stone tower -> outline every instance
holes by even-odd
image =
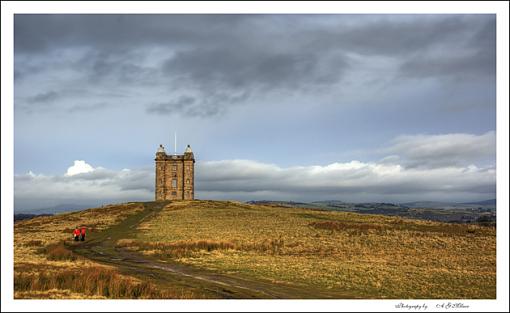
[[[161,144],[156,153],[155,164],[156,177],[155,188],[155,197],[156,201],[163,200],[194,200],[194,165],[195,161],[193,153],[190,146],[188,145],[183,155],[167,155],[162,145]]]

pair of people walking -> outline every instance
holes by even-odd
[[[86,228],[85,227],[81,227],[81,229],[78,227],[76,227],[73,232],[73,235],[74,241],[84,241],[85,239],[86,232]]]

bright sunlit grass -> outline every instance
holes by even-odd
[[[140,225],[138,240],[129,242],[131,247],[149,255],[175,259],[182,262],[219,271],[301,285],[310,288],[324,288],[357,298],[495,298],[496,260],[495,228],[470,225],[462,225],[405,219],[394,217],[252,205],[235,202],[203,201],[183,201],[168,205],[159,216]],[[209,242],[200,248],[199,242]]]

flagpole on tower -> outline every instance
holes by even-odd
[[[177,155],[177,136],[175,131],[174,134],[174,155]]]

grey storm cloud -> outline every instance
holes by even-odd
[[[15,18],[15,53],[39,53],[64,47],[81,47],[96,48],[100,51],[106,52],[110,51],[121,52],[128,48],[137,48],[133,45],[160,45],[170,47],[176,50],[187,50],[200,47],[205,49],[226,46],[246,50],[247,47],[258,47],[267,51],[300,47],[311,51],[315,49],[333,48],[366,54],[402,55],[430,49],[432,47],[454,46],[458,42],[467,47],[484,47],[492,50],[491,46],[495,40],[495,15],[379,15],[275,15],[225,15],[221,14],[201,15],[191,14],[169,15],[120,15],[89,15],[85,14],[79,15],[29,15],[17,14]]]
[[[137,49],[129,49],[116,51],[91,49],[85,52],[82,57],[72,65],[80,70],[85,77],[86,82],[94,86],[100,85],[109,82],[122,85],[149,84],[155,80],[158,76],[158,69],[140,64],[145,57],[143,52],[135,51]]]
[[[496,67],[496,17],[487,15],[480,19],[464,16],[456,16],[451,18],[438,20],[434,17],[422,23],[407,22],[403,23],[394,23],[387,25],[380,25],[372,35],[379,34],[368,41],[366,53],[371,51],[386,52],[390,55],[403,55],[403,60],[399,69],[401,75],[409,77],[421,78],[426,77],[449,77],[462,78],[495,75]],[[355,31],[348,34],[353,37],[364,38]],[[371,45],[374,41],[379,44],[375,49]],[[473,31],[473,22],[475,26]]]
[[[388,153],[393,155],[393,161],[389,157],[385,158],[385,163],[398,162],[410,167],[431,168],[438,168],[450,166],[467,166],[481,163],[495,164],[496,154],[496,132],[490,131],[482,135],[462,134],[420,135],[410,135],[400,136],[394,139],[390,147],[383,149],[383,153]]]
[[[222,114],[225,108],[223,104],[235,104],[242,101],[248,97],[248,92],[237,93],[226,93],[223,91],[217,91],[205,97],[196,97],[185,95],[173,100],[162,103],[154,103],[147,106],[146,111],[152,114],[165,115],[178,113],[184,116],[191,117],[208,117]]]
[[[142,102],[147,113],[170,114],[181,114],[185,116],[212,116],[224,113],[230,108],[263,95],[284,92],[295,94],[323,94],[332,88],[338,88],[347,77],[372,58],[382,57],[391,59],[400,75],[394,79],[429,77],[460,77],[495,74],[495,17],[491,15],[269,15],[31,15],[17,14],[15,18],[15,71],[17,81],[29,79],[31,75],[68,68],[62,75],[69,83],[79,84],[94,88],[123,88],[134,91],[143,86],[156,88],[162,99]],[[187,104],[181,99],[192,99]]]
[[[224,32],[238,29],[242,27],[251,27],[245,22],[250,20],[252,16],[248,15],[213,15],[179,14],[175,15],[141,14],[74,14],[70,15],[64,14],[17,14],[14,21],[15,35],[15,52],[36,54],[65,47],[75,47],[96,48],[102,52],[114,51],[119,52],[137,45],[147,45],[186,46],[194,42],[209,43],[213,44],[221,37],[225,37]]]
[[[457,79],[464,78],[477,78],[481,75],[484,76],[495,75],[496,67],[496,57],[495,50],[490,51],[482,50],[461,52],[459,54],[446,57],[428,56],[417,56],[403,63],[401,67],[401,73],[406,76],[415,78],[432,77],[452,77]]]
[[[93,103],[95,104],[77,105],[73,106],[68,109],[68,111],[72,113],[74,112],[78,112],[85,111],[85,112],[90,111],[99,110],[106,107],[111,106],[107,103]]]
[[[148,107],[147,111],[151,113],[166,114],[170,114],[176,111],[181,111],[192,105],[196,102],[195,98],[188,96],[183,96],[175,100],[165,103],[160,103],[154,104]]]
[[[50,91],[38,93],[34,95],[26,97],[26,101],[22,104],[18,106],[18,108],[28,113],[32,113],[37,111],[48,110],[54,108],[56,103],[62,98],[61,94],[52,90]]]
[[[496,172],[494,166],[480,167],[470,164],[471,160],[487,156],[482,150],[492,146],[493,132],[482,135],[457,134],[438,136],[397,137],[387,150],[401,155],[388,157],[379,162],[368,162],[354,161],[342,163],[337,162],[325,165],[315,165],[286,167],[250,160],[230,160],[198,162],[196,166],[196,197],[215,197],[247,200],[258,199],[270,196],[274,199],[331,199],[335,198],[343,200],[391,199],[404,201],[428,198],[436,200],[443,199],[461,198],[467,195],[483,198],[493,198],[496,190]],[[154,191],[154,168],[115,171],[99,167],[94,168],[83,163],[89,172],[68,175],[36,175],[32,173],[15,176],[15,197],[18,201],[17,207],[35,208],[38,203],[47,203],[51,201],[98,202],[102,199],[108,199],[112,201],[139,201],[152,199]],[[405,165],[407,161],[414,160],[427,165],[426,158],[430,161],[428,167],[416,167]],[[456,162],[437,163],[435,159],[444,160],[455,158]],[[482,149],[469,148],[474,145]]]
[[[57,92],[53,91],[49,91],[47,92],[41,93],[29,98],[29,102],[34,103],[39,103],[43,102],[43,103],[55,100],[59,97],[59,94]]]
[[[329,83],[338,81],[344,69],[348,65],[344,57],[338,55],[329,66],[320,63],[321,59],[327,59],[324,51],[296,51],[276,52],[266,48],[255,51],[253,47],[234,46],[208,50],[200,49],[180,52],[165,63],[164,69],[167,74],[188,80],[190,84],[197,84],[198,87],[211,86],[211,88],[259,88],[263,89],[284,88],[296,88],[309,84]]]
[[[496,71],[496,20],[494,16],[480,22],[476,31],[472,32],[467,32],[464,24],[460,23],[464,30],[457,33],[449,39],[455,44],[446,45],[434,52],[424,53],[419,53],[412,58],[405,61],[401,67],[401,72],[405,75],[413,77],[433,77],[448,76],[458,78],[485,76],[494,76]]]

